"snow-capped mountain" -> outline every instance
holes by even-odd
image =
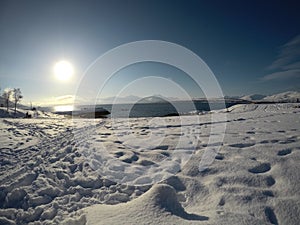
[[[287,91],[289,92],[278,93],[280,94],[276,94],[269,96],[265,96],[267,97],[263,98],[264,101],[281,102],[300,102],[300,92],[294,91]]]
[[[294,91],[286,91],[288,92],[279,93],[267,96],[265,95],[257,94],[247,95],[240,97],[240,99],[257,102],[300,102],[300,92]]]

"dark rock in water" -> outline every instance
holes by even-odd
[[[73,112],[73,116],[78,116],[82,118],[107,118],[105,117],[111,113],[107,110],[103,108],[96,108],[96,109],[89,111],[83,111],[85,110],[81,111]]]
[[[58,112],[60,111],[54,112],[57,114],[69,116],[71,116],[83,118],[107,118],[105,117],[111,113],[107,110],[101,107],[98,108],[85,108],[81,110],[68,111]]]
[[[164,117],[168,117],[179,116],[181,115],[177,112],[173,112],[175,113],[171,113],[161,116]]]
[[[79,116],[82,118],[106,118],[106,116],[110,113],[104,113],[104,114],[101,112],[96,112],[92,113],[84,113]]]

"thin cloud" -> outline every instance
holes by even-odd
[[[300,78],[300,69],[295,69],[297,70],[291,70],[276,72],[272,73],[267,75],[262,78],[263,81],[267,81],[280,79],[295,78]]]
[[[78,96],[70,95],[63,95],[65,96],[51,97],[43,99],[41,99],[38,101],[33,102],[34,105],[43,106],[47,106],[64,105],[71,105],[86,101],[82,98]]]
[[[299,44],[300,40],[300,35],[299,35],[295,37],[290,41],[284,45],[284,47],[288,47],[292,46],[292,47]]]
[[[269,74],[268,74],[261,78],[262,81],[267,81],[281,79],[299,78],[300,76],[300,35],[298,35],[285,44],[280,47],[280,50],[277,59],[266,69],[271,70],[273,70],[273,72]]]
[[[300,61],[294,63],[292,63],[283,67],[284,71],[285,70],[300,69]]]
[[[56,101],[74,101],[75,97],[74,95],[66,95],[62,96],[56,97]]]
[[[300,35],[299,35],[294,38],[282,46],[280,48],[279,54],[277,58],[268,68],[270,70],[283,69],[288,66],[288,65],[293,64],[300,62]]]

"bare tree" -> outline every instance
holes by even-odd
[[[18,102],[21,102],[19,101],[23,98],[20,88],[14,88],[13,91],[14,109],[16,115],[16,110]]]
[[[9,105],[12,94],[12,89],[8,88],[6,89],[5,89],[2,95],[2,98],[3,96],[7,109],[7,113],[9,109]]]

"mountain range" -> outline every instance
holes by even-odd
[[[300,92],[294,91],[289,91],[281,93],[280,93],[267,96],[265,95],[255,94],[251,95],[241,96],[240,99],[257,102],[300,102]]]
[[[300,92],[294,91],[289,91],[285,92],[271,95],[267,95],[257,94],[238,96],[225,96],[226,101],[234,101],[243,103],[252,102],[258,102],[256,103],[267,102],[271,103],[274,102],[300,102]],[[182,99],[171,97],[167,97],[160,95],[154,95],[142,98],[137,96],[131,95],[130,96],[122,97],[118,97],[115,102],[116,103],[159,103],[169,101],[169,102],[176,101],[182,101]],[[109,104],[115,101],[115,97],[110,97],[108,98],[101,99],[101,104],[105,103]],[[208,99],[204,98],[193,98],[193,100],[195,100],[204,101]],[[221,99],[219,98],[211,99],[211,100],[215,100],[217,101]]]

